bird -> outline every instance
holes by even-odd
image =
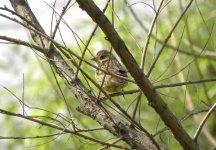
[[[98,51],[94,58],[91,59],[94,61],[95,61],[99,69],[97,69],[95,73],[95,77],[98,83],[101,87],[103,89],[108,92],[114,93],[115,92],[122,92],[124,87],[127,85],[128,81],[124,79],[128,78],[126,69],[122,66],[116,58],[110,51],[104,49],[99,51]],[[111,73],[115,75],[118,75],[119,77],[108,74]],[[102,71],[103,70],[107,71],[106,72]],[[125,78],[120,78],[123,77]],[[100,70],[101,68],[102,70]]]

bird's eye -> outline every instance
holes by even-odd
[[[118,75],[125,77],[129,77],[127,75],[127,71],[125,70],[119,69],[117,75]]]
[[[102,60],[106,58],[106,56],[105,55],[101,55],[100,58]]]

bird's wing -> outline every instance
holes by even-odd
[[[125,77],[129,77],[127,75],[127,73],[126,69],[123,68],[120,63],[116,60],[114,61],[110,61],[109,67],[108,68],[108,72],[121,76]]]

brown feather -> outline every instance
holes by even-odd
[[[126,77],[128,77],[127,72],[118,61],[109,51],[105,50],[100,50],[96,55],[95,59],[98,66],[99,67],[104,70],[108,70],[106,71],[119,76]],[[127,84],[127,81],[121,78],[116,77],[111,75],[106,74],[102,71],[98,70],[96,72],[96,79],[100,86],[103,83],[102,89],[103,88],[109,92],[116,92],[121,91],[123,87]]]

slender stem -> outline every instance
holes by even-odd
[[[156,64],[164,49],[172,34],[176,28],[179,23],[182,19],[185,14],[190,7],[193,1],[194,0],[190,0],[190,1],[185,9],[182,13],[173,27],[164,41],[162,46],[158,53],[158,54],[150,67],[150,68],[147,74],[147,77],[149,77]]]
[[[83,59],[80,59],[79,66],[78,64],[77,70],[75,74],[76,78],[78,76],[80,68],[82,64],[84,57],[85,54],[87,49],[88,49],[88,47],[95,33],[98,28],[98,24],[97,26],[96,24],[88,40],[86,45],[85,46],[84,50],[83,50],[81,58]],[[108,1],[105,6],[103,10],[103,12],[104,14],[109,4],[110,0],[108,0]]]
[[[152,32],[153,30],[157,19],[161,8],[164,1],[165,0],[161,0],[160,4],[159,4],[158,8],[155,13],[155,15],[152,21],[148,34],[147,38],[145,42],[145,45],[142,51],[142,60],[141,58],[142,62],[141,60],[141,65],[140,65],[143,70],[144,70],[145,59],[146,57],[148,47],[150,38],[151,38]]]
[[[174,87],[186,85],[196,84],[210,82],[215,82],[216,80],[216,78],[212,78],[210,79],[205,79],[201,80],[189,81],[177,83],[164,85],[160,85],[154,86],[154,89],[165,88]]]
[[[216,107],[216,103],[214,103],[214,104],[209,110],[203,119],[195,133],[193,137],[195,142],[197,142],[198,137],[204,125],[209,117],[214,111],[214,110]]]

